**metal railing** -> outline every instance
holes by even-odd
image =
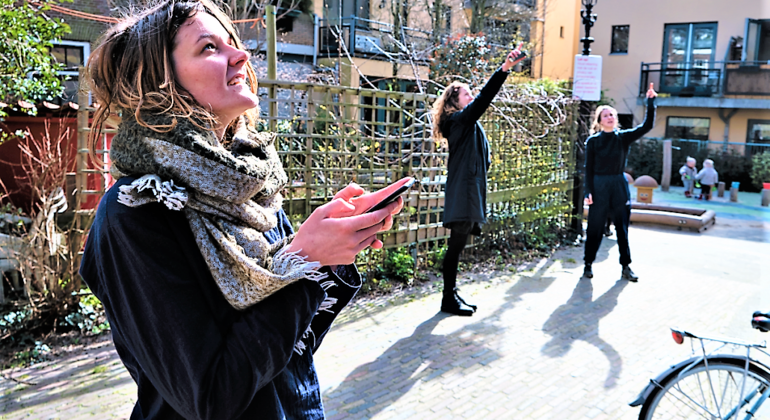
[[[660,93],[664,93],[680,97],[704,97],[730,95],[770,95],[770,62],[762,61],[718,61],[699,60],[691,62],[671,63],[641,63],[639,96],[644,96],[650,82],[654,83]]]

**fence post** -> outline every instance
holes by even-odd
[[[671,179],[672,152],[672,140],[668,139],[663,141],[663,163],[661,185],[661,190],[664,192],[668,192],[669,190]]]
[[[266,5],[267,47],[267,78],[273,82],[277,79],[277,66],[276,15],[275,5]],[[275,83],[273,83],[269,89],[269,125],[270,131],[275,132],[277,123],[277,113],[276,90]]]

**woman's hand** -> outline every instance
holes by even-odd
[[[508,72],[514,66],[525,59],[526,55],[523,54],[521,50],[523,43],[520,43],[516,48],[508,54],[506,59],[502,66],[502,70]]]
[[[411,177],[405,177],[386,187],[377,191],[370,193],[365,193],[365,190],[353,182],[337,193],[334,197],[336,199],[341,199],[355,207],[348,212],[340,213],[339,217],[345,217],[357,215],[364,213],[373,207],[382,200],[386,198],[392,193],[409,181]],[[403,206],[403,200],[400,196],[396,201],[400,205],[391,213],[394,214],[400,212]]]
[[[650,82],[648,91],[646,92],[646,96],[648,99],[657,97],[657,94],[654,89],[654,84]]]
[[[356,213],[355,207],[349,203],[338,198],[316,209],[300,227],[295,237],[286,250],[290,252],[296,252],[310,261],[317,261],[324,266],[347,265],[353,263],[357,254],[369,246],[378,249],[384,245],[376,237],[377,233],[389,230],[393,225],[392,213],[403,205],[402,201],[397,200],[384,208],[374,212],[345,217],[339,215]]]
[[[593,194],[589,194],[584,200],[584,205],[589,206],[593,204],[592,195]]]
[[[291,252],[295,252],[311,261],[317,261],[325,266],[347,265],[353,263],[357,254],[367,247],[378,249],[384,245],[376,237],[377,233],[390,230],[393,224],[393,216],[403,209],[403,198],[399,197],[384,208],[371,213],[365,213],[371,208],[407,182],[410,178],[405,178],[376,192],[365,194],[361,187],[352,183],[337,193],[332,201],[316,209],[301,226],[287,250]]]

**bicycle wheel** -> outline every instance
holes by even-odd
[[[644,420],[737,419],[739,414],[743,413],[753,405],[760,396],[770,385],[770,374],[753,362],[750,362],[744,385],[744,362],[740,360],[722,359],[708,359],[708,369],[703,361],[686,372],[679,371],[662,382],[660,387],[647,398],[640,413],[639,419]],[[749,397],[747,402],[742,400],[741,394],[745,400]]]

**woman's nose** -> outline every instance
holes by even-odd
[[[245,64],[249,60],[250,54],[246,51],[241,50],[235,47],[232,47],[233,50],[230,59],[229,64],[234,67]]]

